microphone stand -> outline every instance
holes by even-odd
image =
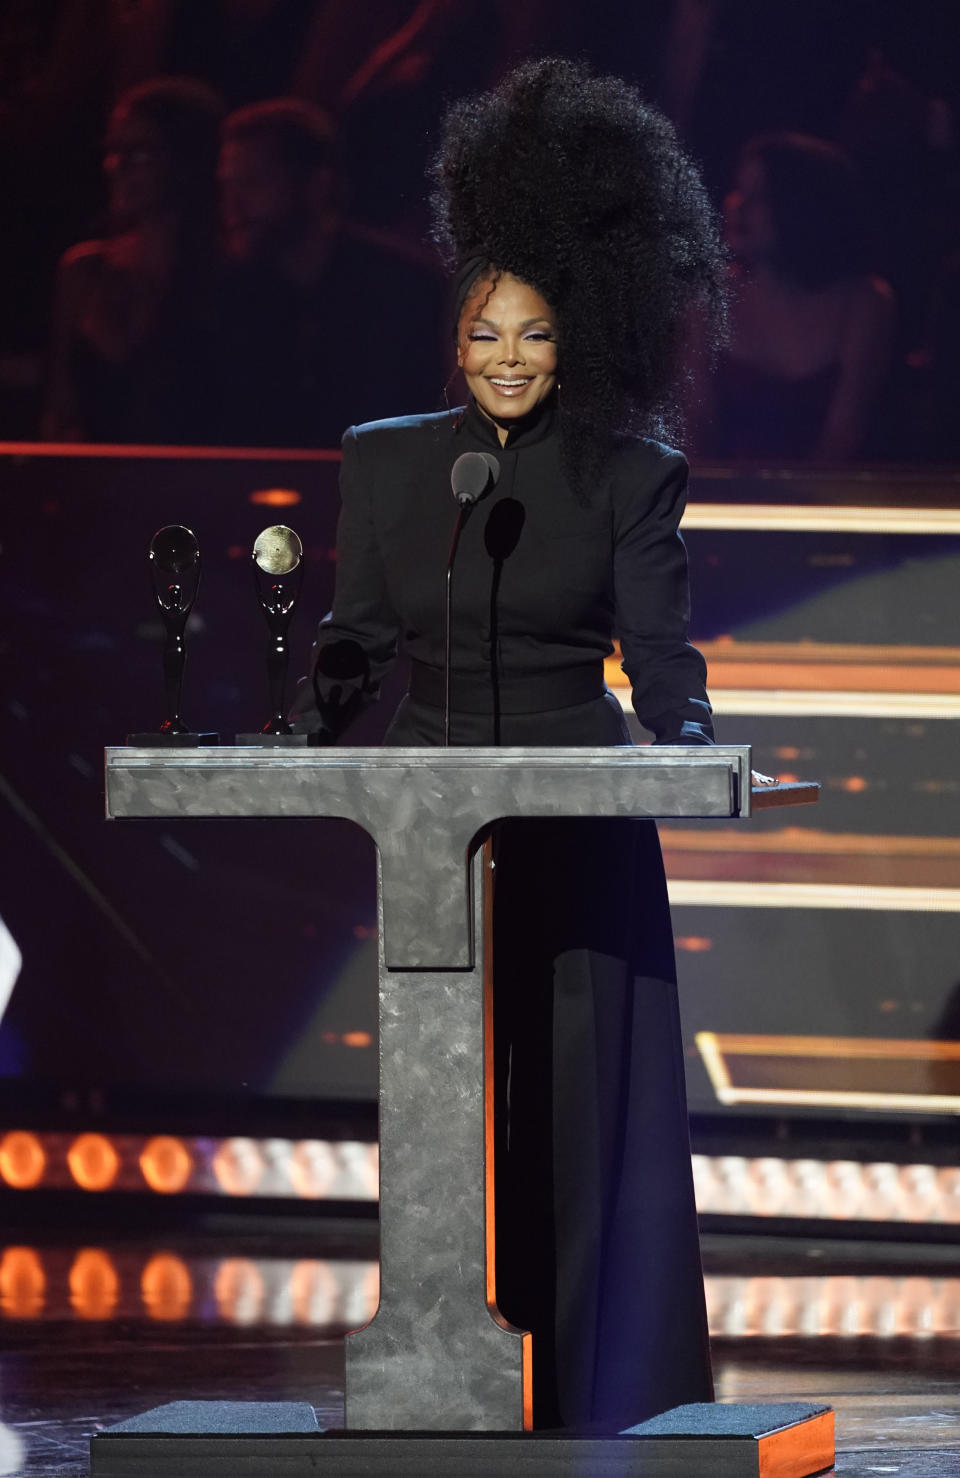
[[[459,502],[459,509],[453,534],[446,567],[445,590],[444,653],[443,743],[446,748],[450,745],[452,650],[452,582],[453,568],[462,531],[474,503],[469,497],[460,497]]]

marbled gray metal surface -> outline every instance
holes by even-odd
[[[486,1304],[487,1273],[484,1078],[484,962],[483,917],[487,862],[482,850],[473,857],[474,968],[470,971],[396,972],[380,967],[380,1036],[381,1292],[379,1309],[370,1324],[346,1338],[346,1424],[349,1430],[524,1430],[524,1344],[531,1340],[503,1322]]]
[[[486,1190],[493,1176],[485,1141],[484,1060],[484,881],[480,843],[491,822],[506,817],[729,817],[749,810],[750,749],[739,746],[710,748],[495,749],[151,750],[107,750],[107,808],[109,817],[304,816],[349,818],[373,835],[378,850],[380,1016],[381,1300],[375,1319],[347,1340],[346,1423],[354,1430],[434,1431],[522,1431],[529,1386],[529,1336],[508,1327],[488,1304]]]
[[[510,817],[726,817],[750,814],[750,746],[632,747],[585,749],[428,749],[332,748],[286,751],[220,747],[201,752],[115,748],[105,752],[108,817],[181,817],[240,816],[339,817],[355,821],[374,838],[380,859],[383,887],[382,949],[389,969],[469,969],[472,962],[472,931],[464,868],[473,838],[494,820]]]

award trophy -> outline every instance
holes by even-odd
[[[252,551],[254,582],[268,631],[267,652],[267,678],[271,716],[260,732],[236,734],[236,745],[266,747],[303,746],[313,742],[311,736],[294,733],[285,716],[285,701],[289,656],[287,639],[303,580],[302,543],[297,534],[287,526],[277,525],[266,528],[258,535]]]
[[[159,731],[135,733],[127,736],[127,745],[147,747],[194,747],[219,743],[219,735],[213,732],[197,733],[188,731],[180,713],[186,657],[185,629],[198,592],[200,576],[199,545],[194,533],[182,525],[168,525],[160,529],[150,542],[149,559],[155,597],[165,632],[162,658],[166,715]]]

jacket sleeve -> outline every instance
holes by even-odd
[[[648,446],[659,456],[653,478],[643,477],[644,487],[615,485],[614,508],[614,562],[615,630],[620,640],[623,669],[631,682],[634,711],[642,724],[653,733],[657,744],[712,744],[714,737],[706,683],[706,664],[701,654],[688,642],[689,593],[686,551],[678,527],[686,502],[688,465],[681,453]]]
[[[310,676],[301,680],[290,715],[295,731],[313,733],[331,743],[362,709],[378,697],[381,683],[396,657],[400,624],[388,596],[382,559],[374,525],[370,483],[361,461],[360,440],[353,426],[343,435],[340,477],[341,506],[336,535],[337,563],[333,609],[321,622],[312,651]]]

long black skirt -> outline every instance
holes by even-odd
[[[678,1404],[713,1399],[705,1308],[692,1177],[672,935],[659,840],[652,821],[516,820],[498,824],[494,841],[494,1016],[496,1095],[496,1282],[499,1310],[516,1326],[533,1332],[534,1426],[617,1431]],[[589,745],[630,742],[617,703],[605,697],[573,708],[502,718],[502,744]],[[386,741],[394,746],[440,743],[440,711],[407,699],[395,717]],[[489,718],[457,714],[456,743],[489,744]]]

